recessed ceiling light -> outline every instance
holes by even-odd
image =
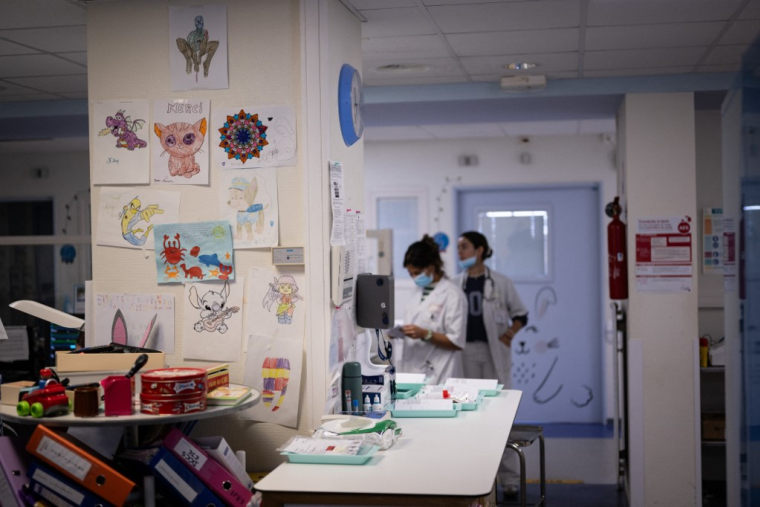
[[[505,64],[503,67],[508,70],[514,70],[518,71],[522,70],[526,70],[535,68],[539,64],[527,62],[519,62],[517,63],[513,63]]]
[[[408,73],[423,72],[427,71],[430,67],[426,64],[414,63],[406,63],[402,64],[390,64],[377,67],[374,70],[378,72],[387,73]]]

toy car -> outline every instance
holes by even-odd
[[[58,383],[50,383],[46,387],[38,389],[24,395],[22,399],[17,405],[17,415],[24,417],[31,414],[35,418],[66,414],[71,410],[71,405],[69,399],[65,393],[65,386]]]

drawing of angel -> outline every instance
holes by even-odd
[[[275,302],[277,303],[276,314],[279,324],[291,324],[293,315],[295,308],[295,301],[305,299],[298,293],[299,289],[295,280],[291,275],[284,275],[278,278],[274,277],[274,282],[269,284],[269,288],[263,300],[262,306],[269,311]]]

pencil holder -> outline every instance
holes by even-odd
[[[94,417],[98,415],[99,401],[99,388],[90,386],[91,387],[84,387],[76,388],[74,392],[74,415],[77,417]]]

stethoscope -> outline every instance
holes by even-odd
[[[484,300],[490,302],[496,300],[495,284],[491,276],[490,268],[487,266],[485,266],[486,279],[485,281],[483,294]],[[468,271],[469,270],[465,270],[462,282],[462,290],[464,291],[466,289],[467,279],[469,278]],[[486,297],[487,292],[486,286],[490,281],[491,288],[490,297]]]

